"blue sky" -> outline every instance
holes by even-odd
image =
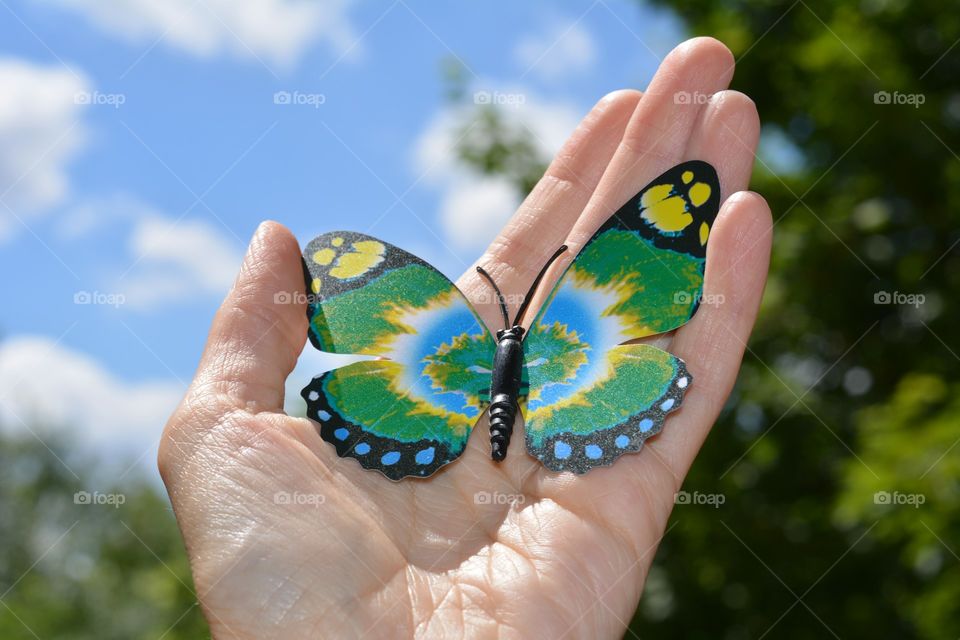
[[[603,94],[622,87],[645,87],[661,57],[685,35],[670,14],[618,0],[591,3],[446,3],[302,2],[298,0],[134,0],[109,9],[96,0],[3,1],[0,5],[0,251],[6,303],[0,309],[0,416],[7,427],[40,429],[37,423],[67,424],[96,447],[136,457],[151,447],[197,362],[213,312],[229,286],[249,236],[261,220],[272,217],[288,225],[303,243],[325,229],[350,228],[371,233],[420,255],[454,278],[472,261],[510,213],[516,197],[502,184],[481,181],[452,162],[450,125],[461,113],[445,99],[442,60],[458,59],[464,66],[470,91],[515,97],[509,117],[532,131],[545,155],[553,152],[578,119]],[[277,92],[301,104],[276,103]]]

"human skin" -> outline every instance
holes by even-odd
[[[308,419],[283,413],[284,383],[306,342],[307,322],[303,305],[274,303],[275,292],[303,290],[299,243],[283,225],[267,221],[256,230],[236,283],[215,317],[196,376],[164,431],[158,461],[186,544],[198,597],[215,638],[316,637],[440,637],[595,638],[620,637],[631,619],[683,478],[732,389],[759,304],[768,266],[772,225],[768,207],[760,196],[746,191],[759,133],[759,118],[750,98],[726,89],[734,71],[733,55],[715,39],[699,38],[683,43],[665,58],[645,94],[628,89],[605,96],[585,117],[521,207],[477,263],[489,270],[507,296],[523,294],[549,255],[564,241],[572,248],[549,273],[554,280],[596,228],[641,187],[675,164],[692,158],[708,161],[719,171],[723,205],[710,235],[704,295],[707,301],[687,325],[655,342],[685,360],[695,379],[681,410],[670,416],[663,431],[639,452],[583,476],[550,473],[522,451],[522,422],[517,423],[513,445],[504,463],[491,462],[485,418],[475,429],[461,458],[429,479],[391,482],[351,460],[338,458]],[[490,301],[488,286],[471,267],[457,284],[469,299]],[[500,327],[497,307],[483,303],[477,310],[490,328]],[[277,493],[323,496],[308,504],[281,504]],[[505,504],[477,504],[479,492],[513,496]],[[549,280],[540,290],[534,309],[549,289]],[[681,91],[694,98],[687,102],[674,99]]]

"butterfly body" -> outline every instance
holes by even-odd
[[[428,476],[463,454],[472,427],[489,411],[491,455],[496,462],[505,457],[518,413],[523,415],[525,451],[552,471],[582,474],[637,451],[663,428],[668,415],[679,408],[694,379],[680,358],[636,339],[672,331],[691,319],[699,306],[705,275],[707,243],[721,198],[715,169],[703,161],[687,161],[667,171],[627,201],[579,250],[532,319],[521,321],[532,296],[528,293],[511,323],[503,296],[487,272],[477,267],[497,293],[504,328],[493,336],[468,300],[453,283],[421,259],[373,237],[350,231],[324,233],[310,241],[303,254],[306,283],[312,295],[307,307],[310,342],[321,351],[373,357],[318,375],[302,390],[308,417],[317,422],[321,437],[335,447],[337,453],[393,480]],[[533,293],[551,262],[566,249],[565,245],[551,258],[530,287]]]
[[[523,360],[523,340],[524,328],[517,325],[497,332],[497,347],[494,355],[489,396],[491,402],[489,411],[491,454],[493,460],[501,461],[505,458],[509,444],[518,407],[518,401],[522,382]]]

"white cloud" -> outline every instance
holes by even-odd
[[[134,263],[132,268],[118,280],[116,291],[124,296],[125,304],[137,309],[150,309],[164,303],[187,300],[202,295],[216,295],[222,298],[233,283],[242,259],[242,254],[227,230],[202,220],[174,220],[152,212],[140,217],[135,223],[128,240],[129,259]]]
[[[544,33],[527,35],[518,42],[514,52],[517,61],[525,71],[539,74],[545,78],[552,79],[575,72],[583,72],[593,67],[597,57],[597,48],[591,34],[579,23],[559,24]]]
[[[95,450],[118,452],[134,457],[154,449],[167,419],[179,402],[186,388],[178,382],[167,380],[128,382],[119,378],[90,356],[55,343],[48,338],[37,336],[15,336],[0,344],[0,418],[7,429],[18,430],[31,429],[42,438],[46,428],[67,429],[76,434],[78,443]],[[152,463],[152,455],[143,457]]]
[[[8,206],[21,219],[62,202],[70,189],[65,167],[84,144],[85,136],[79,120],[83,106],[78,98],[88,91],[87,81],[62,67],[48,67],[9,57],[0,59],[0,202]],[[0,240],[9,237],[19,223],[6,207],[0,204]]]
[[[64,212],[58,225],[58,233],[64,241],[75,243],[86,241],[105,229],[116,229],[123,235],[126,251],[114,266],[114,276],[100,282],[98,291],[121,296],[123,307],[138,310],[150,310],[164,304],[188,301],[204,296],[223,297],[232,285],[242,260],[242,248],[232,233],[218,222],[200,218],[175,219],[130,195],[119,193],[108,197],[92,199],[76,203]]]
[[[102,30],[135,43],[150,46],[157,42],[202,57],[230,54],[246,57],[259,57],[284,66],[293,63],[315,42],[324,41],[338,52],[344,52],[356,42],[354,32],[347,18],[348,0],[219,0],[125,0],[121,2],[105,2],[101,0],[50,0],[82,13],[95,25]]]
[[[425,183],[441,191],[440,220],[442,229],[452,248],[469,252],[483,249],[512,215],[519,203],[519,194],[507,178],[482,176],[464,167],[457,161],[456,146],[468,142],[471,135],[486,135],[478,128],[470,128],[477,107],[470,105],[444,108],[435,114],[418,138],[415,148],[414,167]],[[550,160],[574,129],[579,120],[579,110],[569,104],[544,101],[523,88],[506,88],[494,90],[483,88],[473,94],[503,100],[499,110],[504,126],[515,133],[528,136],[542,158]]]
[[[31,429],[41,440],[49,433],[69,432],[76,437],[76,443],[87,450],[100,452],[105,460],[115,459],[124,469],[138,458],[145,468],[152,468],[163,427],[185,393],[187,387],[179,381],[167,379],[132,382],[124,380],[89,355],[56,343],[46,336],[16,335],[0,343],[0,426],[9,432],[24,432]],[[317,374],[369,357],[321,353],[307,343],[286,385],[285,409],[290,415],[305,416],[305,403],[299,392]]]
[[[440,219],[443,232],[455,247],[473,248],[487,243],[515,212],[521,201],[516,187],[502,179],[484,178],[475,178],[455,181],[449,185],[441,203]]]
[[[141,213],[152,211],[141,202],[125,193],[117,193],[107,197],[87,199],[71,202],[59,212],[55,232],[63,240],[69,242],[81,239],[112,224],[131,220]]]
[[[544,100],[522,87],[510,87],[490,89],[491,84],[485,84],[472,93],[475,100],[502,102],[498,108],[503,126],[513,132],[528,136],[541,154],[549,158],[558,151],[579,121],[579,109],[567,103]],[[424,176],[423,180],[436,182],[448,179],[451,173],[460,171],[455,162],[457,145],[469,141],[471,136],[485,135],[478,126],[470,127],[477,113],[475,105],[444,107],[433,116],[420,135],[415,145],[415,170]]]

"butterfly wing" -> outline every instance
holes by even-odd
[[[531,367],[528,371],[531,392],[526,407],[526,445],[528,452],[553,471],[572,471],[581,475],[598,466],[610,465],[623,453],[639,451],[644,441],[660,431],[667,414],[679,407],[692,380],[682,360],[664,351],[648,345],[618,345],[602,353],[590,354],[597,362],[586,361],[583,366],[596,372],[588,374],[578,374],[560,383],[543,368]]]
[[[524,412],[527,450],[551,469],[583,473],[597,466],[608,465],[625,452],[638,450],[645,439],[660,431],[666,414],[679,406],[692,379],[681,360],[649,345],[623,345],[626,341],[676,329],[691,318],[700,303],[709,233],[719,209],[719,186],[715,170],[706,162],[692,161],[677,166],[660,176],[619,209],[588,241],[555,286],[546,303],[532,323],[525,342],[525,371],[530,389]]]
[[[304,250],[304,268],[310,297],[307,308],[310,340],[319,350],[375,356],[381,359],[358,362],[317,376],[302,391],[309,417],[319,423],[322,438],[335,446],[339,456],[356,458],[364,468],[379,470],[394,481],[407,476],[425,477],[462,454],[470,430],[485,409],[490,363],[495,346],[493,338],[455,285],[425,262],[385,242],[354,232],[333,232],[316,237]]]

